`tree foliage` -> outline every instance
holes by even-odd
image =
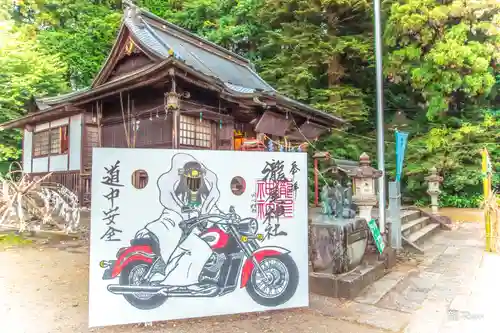
[[[64,76],[66,69],[66,65],[58,59],[58,54],[46,54],[36,41],[21,31],[14,31],[11,22],[3,21],[0,25],[0,76],[0,123],[22,116],[25,112],[25,103],[34,95],[48,95],[57,93],[67,89],[67,83]],[[20,146],[21,136],[19,131],[1,131],[0,136],[0,161],[17,160],[21,155]]]
[[[17,3],[11,10],[13,18],[16,22],[36,35],[37,41],[47,54],[58,54],[66,65],[67,70],[66,78],[74,90],[88,86],[106,58],[114,40],[121,17],[121,1],[101,0],[24,0]]]
[[[318,1],[296,0],[282,0],[278,1],[267,1],[263,8],[261,17],[269,26],[270,31],[264,36],[262,48],[261,73],[265,79],[273,83],[283,92],[301,101],[311,104],[328,112],[335,112],[351,122],[366,122],[369,108],[366,102],[366,94],[372,91],[371,87],[364,85],[363,78],[359,76],[359,70],[365,66],[369,66],[373,58],[372,41],[370,34],[371,26],[371,7],[367,1],[349,0],[324,0]]]
[[[477,102],[489,95],[495,83],[495,71],[500,59],[500,4],[497,0],[463,1],[412,0],[394,3],[391,8],[385,31],[385,40],[388,47],[387,66],[385,70],[389,79],[393,82],[411,85],[425,102],[428,117],[432,118],[444,114],[461,115],[468,110],[465,105],[477,106]]]
[[[398,127],[410,133],[403,178],[404,196],[415,203],[427,197],[423,180],[431,166],[437,166],[445,177],[443,203],[458,206],[475,206],[481,195],[480,148],[487,146],[498,169],[500,152],[499,138],[500,80],[500,3],[496,0],[389,0],[384,2],[384,89],[386,132],[386,166],[391,178],[395,170],[395,151],[392,128]],[[263,77],[278,90],[298,100],[339,115],[349,120],[353,126],[346,131],[335,130],[326,134],[315,143],[316,148],[332,152],[336,157],[355,159],[365,150],[375,159],[375,93],[372,15],[372,1],[365,0],[136,0],[137,4],[166,19],[252,60]],[[0,47],[0,64],[3,71],[0,77],[0,121],[9,120],[23,113],[23,102],[32,95],[56,94],[70,87],[74,89],[88,85],[101,66],[114,40],[122,11],[120,0],[0,0],[0,12],[11,25],[5,38],[10,44]],[[2,133],[6,139],[0,147],[0,160],[19,157],[19,135]],[[397,118],[402,115],[406,117],[403,124]]]

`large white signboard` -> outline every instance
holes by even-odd
[[[89,304],[89,327],[145,322],[308,306],[307,201],[307,154],[298,153],[139,149],[95,148],[93,152]]]

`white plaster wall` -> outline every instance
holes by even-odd
[[[32,158],[33,133],[29,132],[25,130],[23,148],[24,152],[23,163],[23,167],[26,172],[31,172],[35,173],[53,171],[80,170],[81,162],[82,125],[82,115],[74,115],[76,116],[62,118],[54,121],[36,125],[34,132],[45,130],[51,127],[55,127],[69,124],[69,154],[60,155],[56,155],[48,157]]]
[[[48,157],[41,157],[39,158],[33,158],[32,167],[32,171],[33,173],[48,172]]]
[[[31,173],[32,171],[32,166],[31,162],[32,158],[32,149],[33,137],[33,133],[26,130],[24,130],[23,143],[23,168],[24,172]]]
[[[50,125],[51,127],[55,127],[65,125],[69,123],[69,118],[67,117],[52,121],[51,120]]]
[[[62,155],[56,155],[48,157],[50,158],[49,171],[67,171],[68,169],[68,157],[67,153]]]
[[[34,131],[36,132],[48,129],[50,127],[48,126],[55,127],[65,125],[69,123],[69,117],[65,117],[54,121],[38,124],[35,126],[35,130]]]
[[[70,152],[69,161],[69,170],[80,170],[81,164],[82,128],[82,115],[76,115],[71,117],[69,129],[69,133],[70,137],[69,142],[69,148]]]
[[[49,127],[50,123],[48,121],[47,123],[37,124],[35,127],[34,131],[37,132],[44,130],[47,130]]]

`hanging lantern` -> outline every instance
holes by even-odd
[[[220,129],[222,129],[222,120],[220,120],[219,125],[220,125]]]
[[[167,93],[166,94],[166,109],[170,109],[177,110],[179,107],[179,96],[176,92],[172,91],[171,91]]]
[[[202,119],[203,115],[201,111],[200,114],[199,121],[202,122]]]

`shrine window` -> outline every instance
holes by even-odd
[[[50,144],[49,135],[49,131],[40,131],[42,132],[37,132],[33,134],[33,155],[34,157],[38,157],[45,156],[49,154],[49,142]]]
[[[33,157],[41,157],[51,155],[67,154],[69,149],[69,139],[68,126],[63,126],[55,128],[34,133],[33,138]]]
[[[179,135],[180,141],[180,145],[187,146],[197,147],[202,148],[211,148],[212,128],[212,122],[208,120],[203,119],[199,119],[195,117],[180,115],[180,130]]]

